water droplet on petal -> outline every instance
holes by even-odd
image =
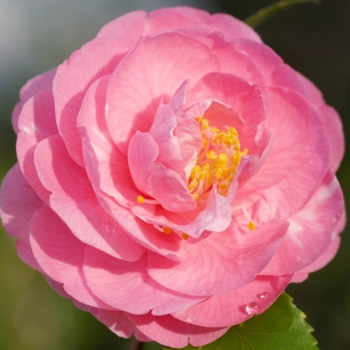
[[[265,299],[269,296],[268,292],[263,292],[263,293],[259,295],[260,300],[261,299]]]
[[[246,309],[246,313],[249,315],[253,315],[257,314],[259,306],[260,305],[256,302],[249,302],[251,303],[247,304]]]

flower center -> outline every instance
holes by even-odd
[[[198,155],[197,162],[191,173],[188,187],[193,197],[198,200],[199,195],[206,192],[214,183],[217,187],[218,194],[227,195],[229,187],[235,176],[237,168],[241,160],[242,156],[248,154],[248,149],[241,150],[240,142],[237,130],[233,127],[229,127],[225,132],[214,127],[210,127],[208,119],[201,117],[196,120],[200,124],[202,137],[202,149]]]

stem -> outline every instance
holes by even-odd
[[[142,350],[143,344],[143,343],[139,341],[135,338],[133,337],[130,342],[129,345],[128,350]]]
[[[321,0],[281,0],[258,11],[254,14],[248,17],[245,21],[245,23],[254,28],[258,27],[258,26],[274,14],[285,8],[289,7],[289,6],[301,3],[320,3]]]

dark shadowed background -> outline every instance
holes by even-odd
[[[166,6],[186,5],[198,7],[213,12],[226,12],[243,19],[265,6],[275,2],[271,0],[221,0],[153,1],[131,0],[0,0],[0,179],[15,162],[15,137],[10,124],[11,111],[17,101],[19,88],[31,77],[58,65],[76,49],[92,38],[105,23],[129,11],[140,9],[150,10]],[[90,315],[76,309],[71,302],[60,297],[50,289],[40,274],[32,270],[19,260],[16,254],[13,240],[6,236],[1,227],[0,239],[0,350],[91,350],[126,349],[127,341],[119,339]],[[343,120],[348,150],[350,134],[350,0],[323,0],[319,5],[309,4],[297,5],[277,15],[257,29],[263,40],[277,52],[286,62],[309,78],[321,89],[328,104],[336,108]],[[347,228],[343,234],[342,246],[336,258],[324,269],[311,275],[306,282],[289,286],[287,291],[294,299],[297,306],[307,314],[307,320],[315,329],[315,335],[322,350],[350,350],[350,232]],[[350,154],[348,151],[338,174],[347,202],[350,198]],[[150,343],[146,346],[146,350],[160,349],[158,345]]]

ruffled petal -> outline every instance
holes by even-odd
[[[301,270],[294,273],[293,277],[291,281],[291,282],[298,283],[305,281],[308,277],[310,273],[318,270],[322,268],[328,264],[335,256],[338,251],[340,244],[341,240],[339,236],[337,236],[331,243],[325,252],[316,260],[312,263]]]
[[[290,224],[289,228],[283,243],[269,264],[262,273],[267,274],[280,275],[291,274],[300,270],[309,265],[325,252],[329,246],[341,229],[343,215],[345,210],[342,192],[336,177],[330,172],[328,172],[316,192],[306,206],[300,212],[293,216],[288,220]]]
[[[291,90],[279,88],[271,89],[269,100],[269,107],[266,126],[272,133],[272,144],[270,152],[264,165],[256,175],[248,181],[238,193],[236,199],[236,203],[247,203],[251,206],[261,200],[268,204],[265,210],[261,211],[260,215],[264,216],[267,211],[272,209],[278,212],[281,220],[288,218],[302,209],[311,198],[319,185],[327,170],[329,162],[329,150],[328,143],[319,119],[305,99],[299,94]]]
[[[77,165],[69,156],[63,142],[60,137],[57,135],[40,142],[35,151],[35,161],[39,177],[45,187],[52,193],[50,196],[50,206],[60,217],[67,225],[76,237],[85,243],[100,249],[113,256],[127,260],[137,260],[144,252],[144,248],[130,238],[112,217],[102,209],[98,201],[84,170]]]
[[[218,67],[217,59],[205,46],[196,40],[175,32],[160,34],[142,39],[118,66],[112,75],[107,94],[107,103],[108,107],[107,118],[107,123],[110,134],[118,147],[126,154],[128,145],[131,138],[137,130],[142,132],[149,131],[160,101],[163,97],[165,104],[184,81],[189,78],[190,85],[199,80],[199,78],[210,71],[216,71]]]
[[[84,304],[97,307],[108,308],[108,305],[106,305],[95,297],[87,286],[82,271],[82,266],[85,248],[84,244],[73,236],[68,228],[51,209],[44,205],[34,214],[30,228],[30,243],[35,257],[44,273],[57,282],[63,284],[64,291],[70,296]],[[55,242],[54,246],[51,241]]]
[[[290,281],[291,276],[284,276],[280,277],[272,276],[258,276],[251,282],[244,286],[229,292],[212,296],[200,303],[186,310],[172,314],[172,316],[185,322],[205,327],[229,327],[243,322],[250,318],[254,314],[261,314],[269,308],[284,290]]]
[[[42,140],[50,136],[58,133],[55,119],[54,102],[51,87],[42,89],[25,103],[18,118],[18,125],[19,131],[16,145],[18,161],[24,176],[28,182],[33,188],[42,200],[47,203],[49,197],[49,193],[42,185],[36,172],[34,161],[34,151],[37,144]]]
[[[55,97],[55,111],[58,128],[63,139],[71,156],[79,165],[83,165],[81,146],[81,142],[77,128],[77,118],[85,93],[93,82],[104,75],[109,74],[114,70],[133,44],[129,39],[121,37],[103,37],[89,42],[80,49],[74,52],[69,59],[59,66],[53,83],[53,93]]]
[[[150,313],[145,315],[137,315],[127,314],[128,317],[137,328],[144,334],[151,339],[163,345],[175,348],[182,348],[190,344],[197,347],[213,342],[224,334],[225,334],[228,328],[211,328],[196,326],[176,319],[170,315],[160,316],[155,316]]]
[[[205,299],[204,297],[196,297],[182,294],[163,287],[150,278],[147,273],[147,260],[146,256],[142,257],[138,262],[128,262],[113,258],[91,247],[87,247],[84,262],[84,272],[89,286],[95,295],[112,307],[135,314],[145,314],[150,311],[155,315],[163,315],[185,309]]]
[[[139,192],[135,185],[129,170],[128,161],[126,157],[114,144],[109,134],[105,120],[105,103],[106,91],[109,81],[109,76],[104,76],[96,81],[89,89],[84,98],[78,118],[78,127],[82,142],[84,162],[86,170],[92,185],[96,193],[103,192],[112,197],[121,205],[128,207],[135,202]]]
[[[185,294],[210,296],[227,292],[253,281],[255,277],[268,263],[282,242],[289,224],[285,223],[271,223],[251,231],[247,229],[242,232],[232,225],[227,231],[213,233],[205,239],[195,244],[188,244],[184,247],[188,252],[188,259],[182,262],[171,261],[152,253],[149,254],[148,274],[160,284],[168,288]]]
[[[41,207],[42,201],[35,192],[29,185],[23,176],[18,164],[16,164],[7,174],[3,180],[0,192],[0,216],[5,229],[10,236],[17,238],[16,245],[18,255],[23,261],[36,270],[41,270],[36,260],[33,255],[32,250],[29,244],[29,229],[31,220],[36,211]]]

